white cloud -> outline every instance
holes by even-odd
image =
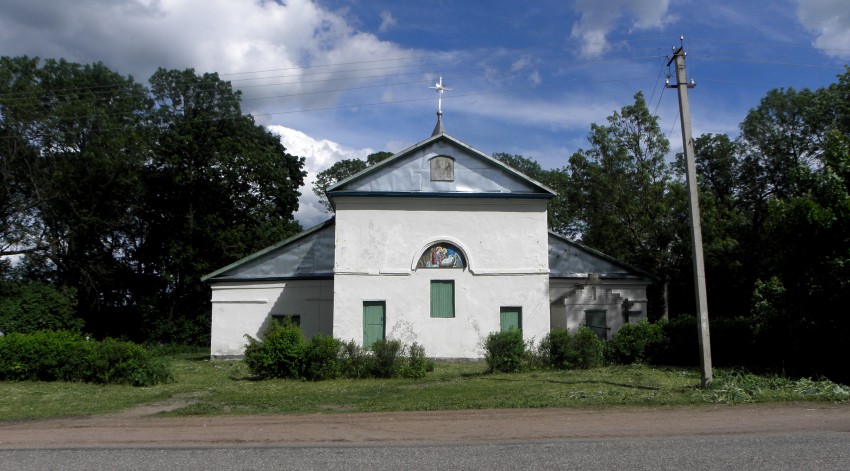
[[[659,29],[671,20],[668,14],[669,0],[576,0],[574,10],[581,18],[573,24],[571,36],[581,41],[581,55],[588,57],[598,56],[610,49],[608,34],[617,27],[621,18],[626,18],[630,21],[626,29],[635,30]]]
[[[78,0],[70,8],[66,3],[52,0],[6,0],[0,14],[0,43],[4,44],[3,54],[61,58],[80,63],[100,61],[119,73],[132,75],[143,82],[159,67],[180,69],[192,67],[201,72],[218,72],[236,88],[247,85],[272,84],[276,85],[244,89],[246,98],[261,96],[300,95],[286,100],[262,100],[265,106],[274,106],[275,110],[332,105],[339,94],[302,94],[330,88],[341,89],[359,80],[349,78],[356,67],[351,63],[412,56],[411,51],[355,29],[339,14],[326,10],[310,0],[267,1],[197,0],[124,0],[120,1]],[[369,76],[396,73],[397,69],[369,70]],[[401,59],[396,65],[404,66],[407,62]]]
[[[379,27],[379,32],[383,33],[388,31],[397,25],[397,21],[394,17],[391,12],[387,11],[383,11],[380,13],[381,23]]]
[[[471,105],[464,107],[464,112],[483,117],[497,117],[504,120],[525,125],[560,131],[564,130],[589,129],[590,123],[601,122],[614,111],[622,108],[622,103],[614,97],[603,99],[599,97],[585,94],[556,99],[525,99],[508,95],[494,95],[483,98],[471,98]]]
[[[845,0],[799,0],[797,11],[798,18],[802,25],[816,35],[813,45],[828,55],[843,58],[850,57],[850,7]]]
[[[364,159],[375,150],[371,149],[351,149],[329,140],[317,140],[300,131],[279,125],[270,125],[267,130],[280,136],[281,142],[290,154],[306,158],[304,169],[307,173],[304,186],[300,188],[299,209],[294,215],[296,220],[305,228],[311,227],[327,219],[331,216],[319,202],[317,197],[312,190],[317,174],[343,159]]]

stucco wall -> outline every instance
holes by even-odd
[[[521,306],[524,337],[539,339],[549,331],[548,253],[545,200],[525,199],[453,198],[343,198],[337,198],[334,303],[334,335],[340,339],[363,341],[363,301],[386,301],[386,338],[421,343],[429,356],[441,358],[477,358],[483,356],[482,341],[490,332],[499,331],[499,310],[501,306]],[[464,252],[468,266],[463,269],[415,269],[415,262],[430,245],[440,241],[452,243]],[[455,318],[445,319],[430,318],[430,283],[432,279],[455,279]]]
[[[284,282],[233,282],[212,284],[211,356],[215,358],[242,356],[246,342],[246,334],[258,339],[265,330],[273,315],[300,315],[302,332],[308,338],[318,333],[332,335],[333,280],[292,280]]]
[[[564,328],[572,332],[577,331],[579,327],[586,324],[586,310],[602,309],[606,310],[606,324],[608,328],[607,336],[609,340],[625,323],[624,308],[624,300],[629,300],[629,309],[632,313],[629,318],[629,323],[635,323],[642,319],[646,319],[646,282],[599,282],[588,285],[586,281],[566,280],[550,280],[551,292],[559,294],[550,307],[551,327]],[[639,311],[641,315],[635,315]]]

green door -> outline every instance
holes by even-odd
[[[522,324],[521,307],[500,307],[500,331],[505,332],[514,329],[521,330]]]
[[[607,340],[608,326],[607,328],[606,311],[603,309],[585,310],[586,318],[586,326],[595,332],[600,339]]]
[[[385,301],[365,301],[363,304],[363,347],[368,350],[376,340],[384,340],[385,332]]]

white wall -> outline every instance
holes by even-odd
[[[608,335],[609,340],[625,323],[623,303],[627,298],[631,304],[630,311],[641,311],[642,317],[631,316],[628,323],[635,323],[642,319],[646,319],[646,282],[606,281],[597,281],[590,285],[586,281],[566,280],[550,280],[551,293],[557,293],[550,308],[551,328],[563,328],[573,332],[577,331],[579,327],[586,324],[586,318],[585,311],[593,309],[606,309],[606,323],[609,328]]]
[[[362,319],[363,301],[386,301],[386,338],[423,344],[428,356],[442,358],[478,358],[483,356],[482,343],[488,334],[499,330],[499,306],[521,306],[524,337],[539,339],[549,331],[548,266],[548,235],[546,227],[546,199],[437,198],[356,198],[338,197],[335,201],[337,208],[334,299],[334,335],[338,338],[363,342]],[[415,269],[415,263],[430,245],[441,241],[452,243],[463,251],[469,265],[464,269]],[[430,279],[455,279],[455,319],[442,319],[430,317]]]
[[[308,339],[319,332],[332,336],[333,280],[292,280],[284,282],[229,282],[212,284],[211,357],[218,358],[241,356],[244,352],[244,347],[247,342],[246,334],[258,339],[265,330],[273,315],[300,315],[302,332]]]

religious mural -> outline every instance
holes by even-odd
[[[420,258],[417,264],[417,268],[462,268],[465,266],[462,254],[456,247],[450,244],[442,243],[438,243],[427,249]]]

